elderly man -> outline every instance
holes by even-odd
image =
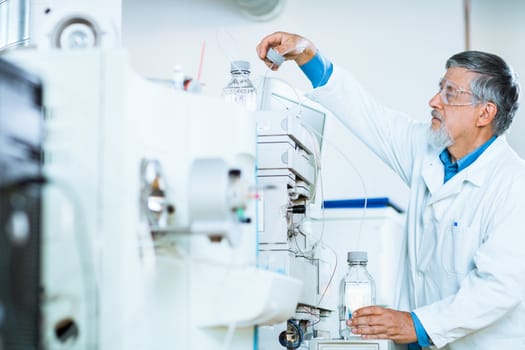
[[[288,60],[294,60],[310,80],[315,89],[309,97],[325,106],[400,176],[410,187],[410,198],[407,215],[409,282],[412,312],[407,312],[372,306],[356,310],[348,324],[354,334],[359,334],[365,339],[386,338],[399,343],[417,342],[421,347],[432,346],[449,349],[525,349],[525,231],[522,227],[525,216],[525,164],[507,143],[504,133],[510,125],[518,107],[519,85],[510,67],[499,56],[477,51],[467,51],[456,54],[447,61],[445,74],[440,81],[437,93],[430,99],[431,125],[409,119],[406,115],[383,107],[363,90],[351,75],[322,56],[310,40],[295,34],[277,32],[265,37],[257,47],[258,56],[275,71],[279,67],[266,56],[271,48]]]

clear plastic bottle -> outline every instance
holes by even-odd
[[[184,80],[185,78],[183,68],[182,66],[178,64],[174,66],[173,71],[173,85],[175,90],[179,90],[183,91],[184,89]]]
[[[231,79],[225,88],[223,88],[222,95],[224,99],[244,106],[248,111],[256,111],[256,90],[250,79],[250,63],[246,61],[233,61],[231,64]]]
[[[352,312],[362,307],[375,304],[375,283],[367,268],[368,257],[367,252],[361,251],[352,251],[348,253],[347,261],[349,266],[348,271],[340,283],[339,317],[340,323],[339,330],[341,338],[348,339],[352,334],[346,323],[352,317]]]

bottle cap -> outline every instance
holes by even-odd
[[[349,253],[348,251],[347,262],[359,262],[359,261],[363,262],[367,262],[368,260],[366,251],[350,251]]]
[[[277,66],[280,66],[285,60],[284,56],[281,55],[276,51],[272,48],[270,48],[267,53],[266,58],[271,61],[271,62]]]
[[[231,64],[231,72],[238,71],[250,71],[250,63],[247,61],[232,61]]]

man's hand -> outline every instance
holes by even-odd
[[[376,306],[369,306],[356,310],[352,315],[352,319],[348,321],[348,325],[354,334],[360,334],[365,339],[390,339],[398,343],[409,343],[417,341],[417,338],[412,318],[410,313]]]
[[[271,61],[266,58],[267,52],[271,47],[287,60],[294,60],[298,65],[302,65],[309,61],[315,54],[317,50],[313,43],[307,39],[298,35],[284,32],[276,32],[263,38],[256,48],[259,58],[265,62],[272,70],[277,70],[278,66],[274,65]]]

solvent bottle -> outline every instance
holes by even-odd
[[[184,80],[185,78],[183,68],[182,66],[178,64],[174,66],[173,71],[173,85],[175,90],[184,90]]]
[[[228,84],[223,88],[222,95],[224,99],[241,105],[250,111],[256,111],[256,90],[250,79],[250,63],[247,61],[233,61],[231,64],[231,78]]]
[[[348,271],[341,281],[340,285],[339,316],[340,325],[339,328],[340,337],[347,340],[352,334],[347,325],[347,320],[351,319],[353,312],[362,307],[375,304],[375,283],[367,268],[368,257],[366,251],[350,251],[347,258],[348,266]]]

